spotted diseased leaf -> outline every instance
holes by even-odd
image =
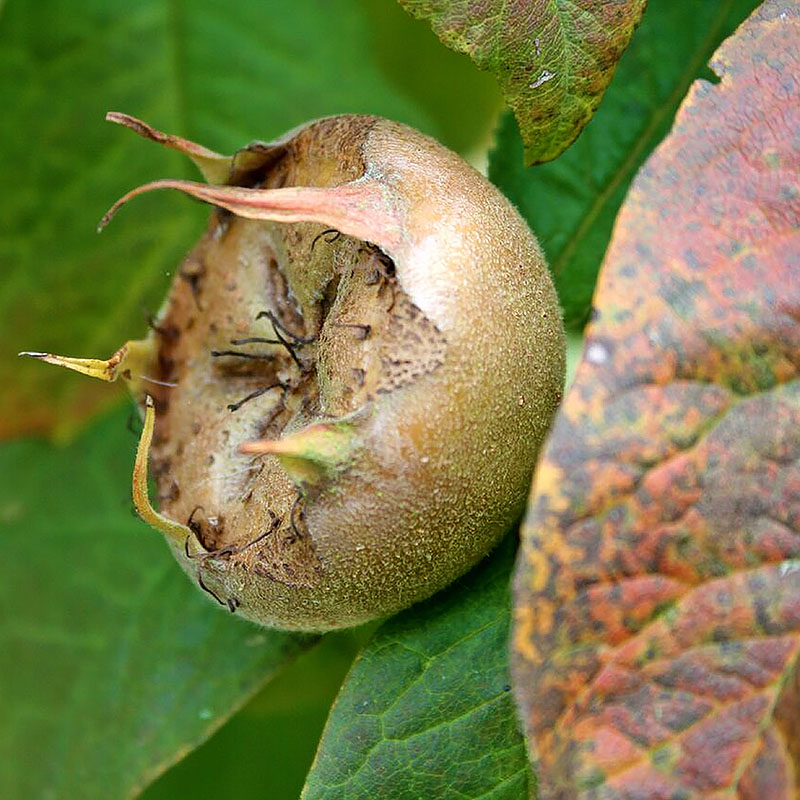
[[[400,0],[401,4],[416,17],[429,19],[434,30],[443,42],[456,51],[468,54],[478,67],[494,74],[518,120],[525,148],[525,162],[530,164],[553,160],[569,146],[592,117],[645,8],[646,0],[618,0],[611,2],[596,0],[513,0]]]
[[[769,0],[720,47],[711,64],[721,83],[695,82],[678,114],[673,131],[640,172],[621,211],[600,277],[582,361],[537,470],[516,576],[512,666],[517,696],[538,765],[542,798],[752,799],[794,797],[799,754],[800,688],[796,666],[800,647],[800,190],[800,6]]]

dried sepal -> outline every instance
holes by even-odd
[[[41,361],[72,370],[87,376],[112,383],[122,376],[133,396],[143,401],[146,391],[145,383],[157,380],[147,376],[154,370],[157,357],[157,345],[153,337],[142,340],[135,340],[127,342],[108,359],[69,357],[49,353],[30,351],[19,352],[19,356],[31,357]]]
[[[293,222],[317,222],[348,235],[376,244],[389,251],[398,246],[401,234],[400,221],[387,202],[385,190],[377,181],[361,180],[333,188],[293,187],[267,190],[229,186],[213,186],[190,181],[165,179],[148,183],[132,190],[117,201],[101,219],[97,230],[102,230],[125,204],[139,195],[158,189],[175,189],[246,219],[288,223]]]
[[[183,550],[190,557],[206,551],[191,528],[174,521],[155,510],[150,501],[148,487],[148,466],[155,421],[155,405],[152,397],[147,395],[145,399],[145,409],[143,426],[137,448],[132,479],[132,497],[137,513],[143,520],[163,534],[177,548]]]
[[[351,461],[356,443],[352,424],[345,421],[337,421],[312,424],[298,431],[274,440],[265,439],[243,443],[240,448],[241,452],[248,454],[264,455],[269,454],[276,456],[284,469],[294,482],[302,489],[318,485],[335,477],[336,473],[346,468]]]
[[[196,165],[207,182],[213,184],[221,184],[226,183],[229,177],[233,161],[232,157],[222,155],[202,146],[178,136],[167,134],[130,115],[118,112],[107,112],[105,119],[128,128],[148,139],[171,148],[188,156]]]

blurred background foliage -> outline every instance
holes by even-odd
[[[171,800],[192,795],[222,798],[298,798],[330,709],[360,644],[365,643],[374,626],[353,632],[348,631],[326,635],[321,644],[300,657],[294,664],[269,683],[211,739],[192,752],[148,788],[141,796],[142,800]]]
[[[0,136],[5,191],[0,199],[0,257],[4,278],[0,291],[0,435],[49,431],[65,437],[100,408],[119,398],[119,392],[14,358],[17,350],[43,350],[107,358],[124,340],[144,334],[146,314],[158,309],[175,266],[203,227],[209,211],[178,196],[161,193],[129,207],[101,237],[94,232],[97,221],[113,200],[135,185],[159,177],[198,177],[189,161],[102,120],[107,110],[125,111],[163,129],[228,154],[256,138],[269,140],[310,119],[345,112],[373,113],[409,123],[468,155],[484,150],[501,100],[491,78],[474,69],[467,58],[444,49],[425,23],[413,20],[392,0],[304,0],[288,5],[246,1],[224,6],[210,0],[143,0],[133,6],[119,0],[91,0],[78,6],[70,0],[10,1],[0,11],[0,82],[6,102]]]

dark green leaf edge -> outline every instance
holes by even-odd
[[[333,706],[303,792],[303,800],[380,797],[389,800],[403,800],[420,797],[487,798],[515,800],[526,796],[531,775],[512,697],[507,662],[507,639],[510,620],[509,580],[517,540],[514,533],[492,555],[450,589],[384,623],[355,661]]]

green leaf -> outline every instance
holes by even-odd
[[[179,798],[235,798],[239,800],[298,800],[329,712],[340,686],[360,647],[367,640],[362,629],[328,633],[318,645],[301,655],[292,665],[266,684],[260,692],[213,736],[148,787],[139,800],[175,800]],[[220,767],[235,764],[235,769]]]
[[[451,589],[387,622],[376,634],[351,671],[334,706],[303,794],[304,800],[347,798],[417,799],[424,797],[519,799],[525,797],[529,778],[524,745],[518,726],[509,684],[506,647],[509,622],[508,584],[516,537],[510,537],[493,555]]]
[[[588,317],[596,277],[618,210],[634,175],[658,141],[667,133],[678,105],[693,80],[705,72],[705,64],[721,40],[730,34],[757,4],[754,0],[721,0],[717,2],[679,3],[668,0],[650,0],[646,14],[619,66],[598,113],[576,143],[556,162],[529,169],[522,167],[522,142],[512,115],[504,115],[490,159],[489,176],[516,205],[540,239],[548,259],[565,314],[567,326],[581,328]]]
[[[525,162],[529,164],[554,159],[573,142],[599,105],[605,90],[643,12],[646,0],[622,0],[612,3],[595,0],[540,0],[512,3],[501,0],[477,3],[472,0],[400,0],[401,4],[416,17],[429,19],[434,30],[443,42],[456,51],[469,54],[479,68],[492,72],[499,82],[508,104],[515,111],[525,145]]]
[[[125,427],[126,414],[116,414],[99,422],[66,449],[56,449],[39,442],[20,441],[0,446],[0,534],[4,547],[0,584],[0,604],[5,609],[0,626],[0,678],[3,688],[3,722],[0,728],[0,796],[9,798],[42,797],[101,799],[129,796],[206,737],[270,677],[313,639],[255,628],[214,607],[187,580],[159,536],[132,515],[128,487],[136,438]]]
[[[424,23],[409,23],[406,13],[390,2],[385,13],[366,0],[299,0],[279,9],[258,0],[244,0],[225,6],[211,0],[87,0],[77,8],[72,0],[8,0],[0,17],[0,93],[6,100],[0,132],[0,162],[5,190],[0,197],[0,382],[7,389],[0,398],[0,436],[59,428],[64,433],[122,392],[14,357],[20,350],[41,350],[79,356],[107,357],[124,341],[142,336],[146,329],[144,308],[156,311],[181,258],[202,230],[208,211],[167,193],[133,206],[98,238],[94,228],[108,206],[131,187],[156,177],[198,177],[189,161],[102,120],[107,110],[127,111],[166,131],[191,138],[221,152],[229,152],[256,138],[270,139],[307,120],[336,113],[363,112],[393,117],[466,147],[485,134],[494,98],[470,78],[473,69],[440,46]],[[438,51],[446,57],[446,87],[475,90],[477,101],[453,123],[454,103],[443,104],[425,88],[420,102],[397,60],[412,52],[424,54],[415,67],[428,75],[439,72]],[[385,45],[393,16],[403,22],[405,50]]]

